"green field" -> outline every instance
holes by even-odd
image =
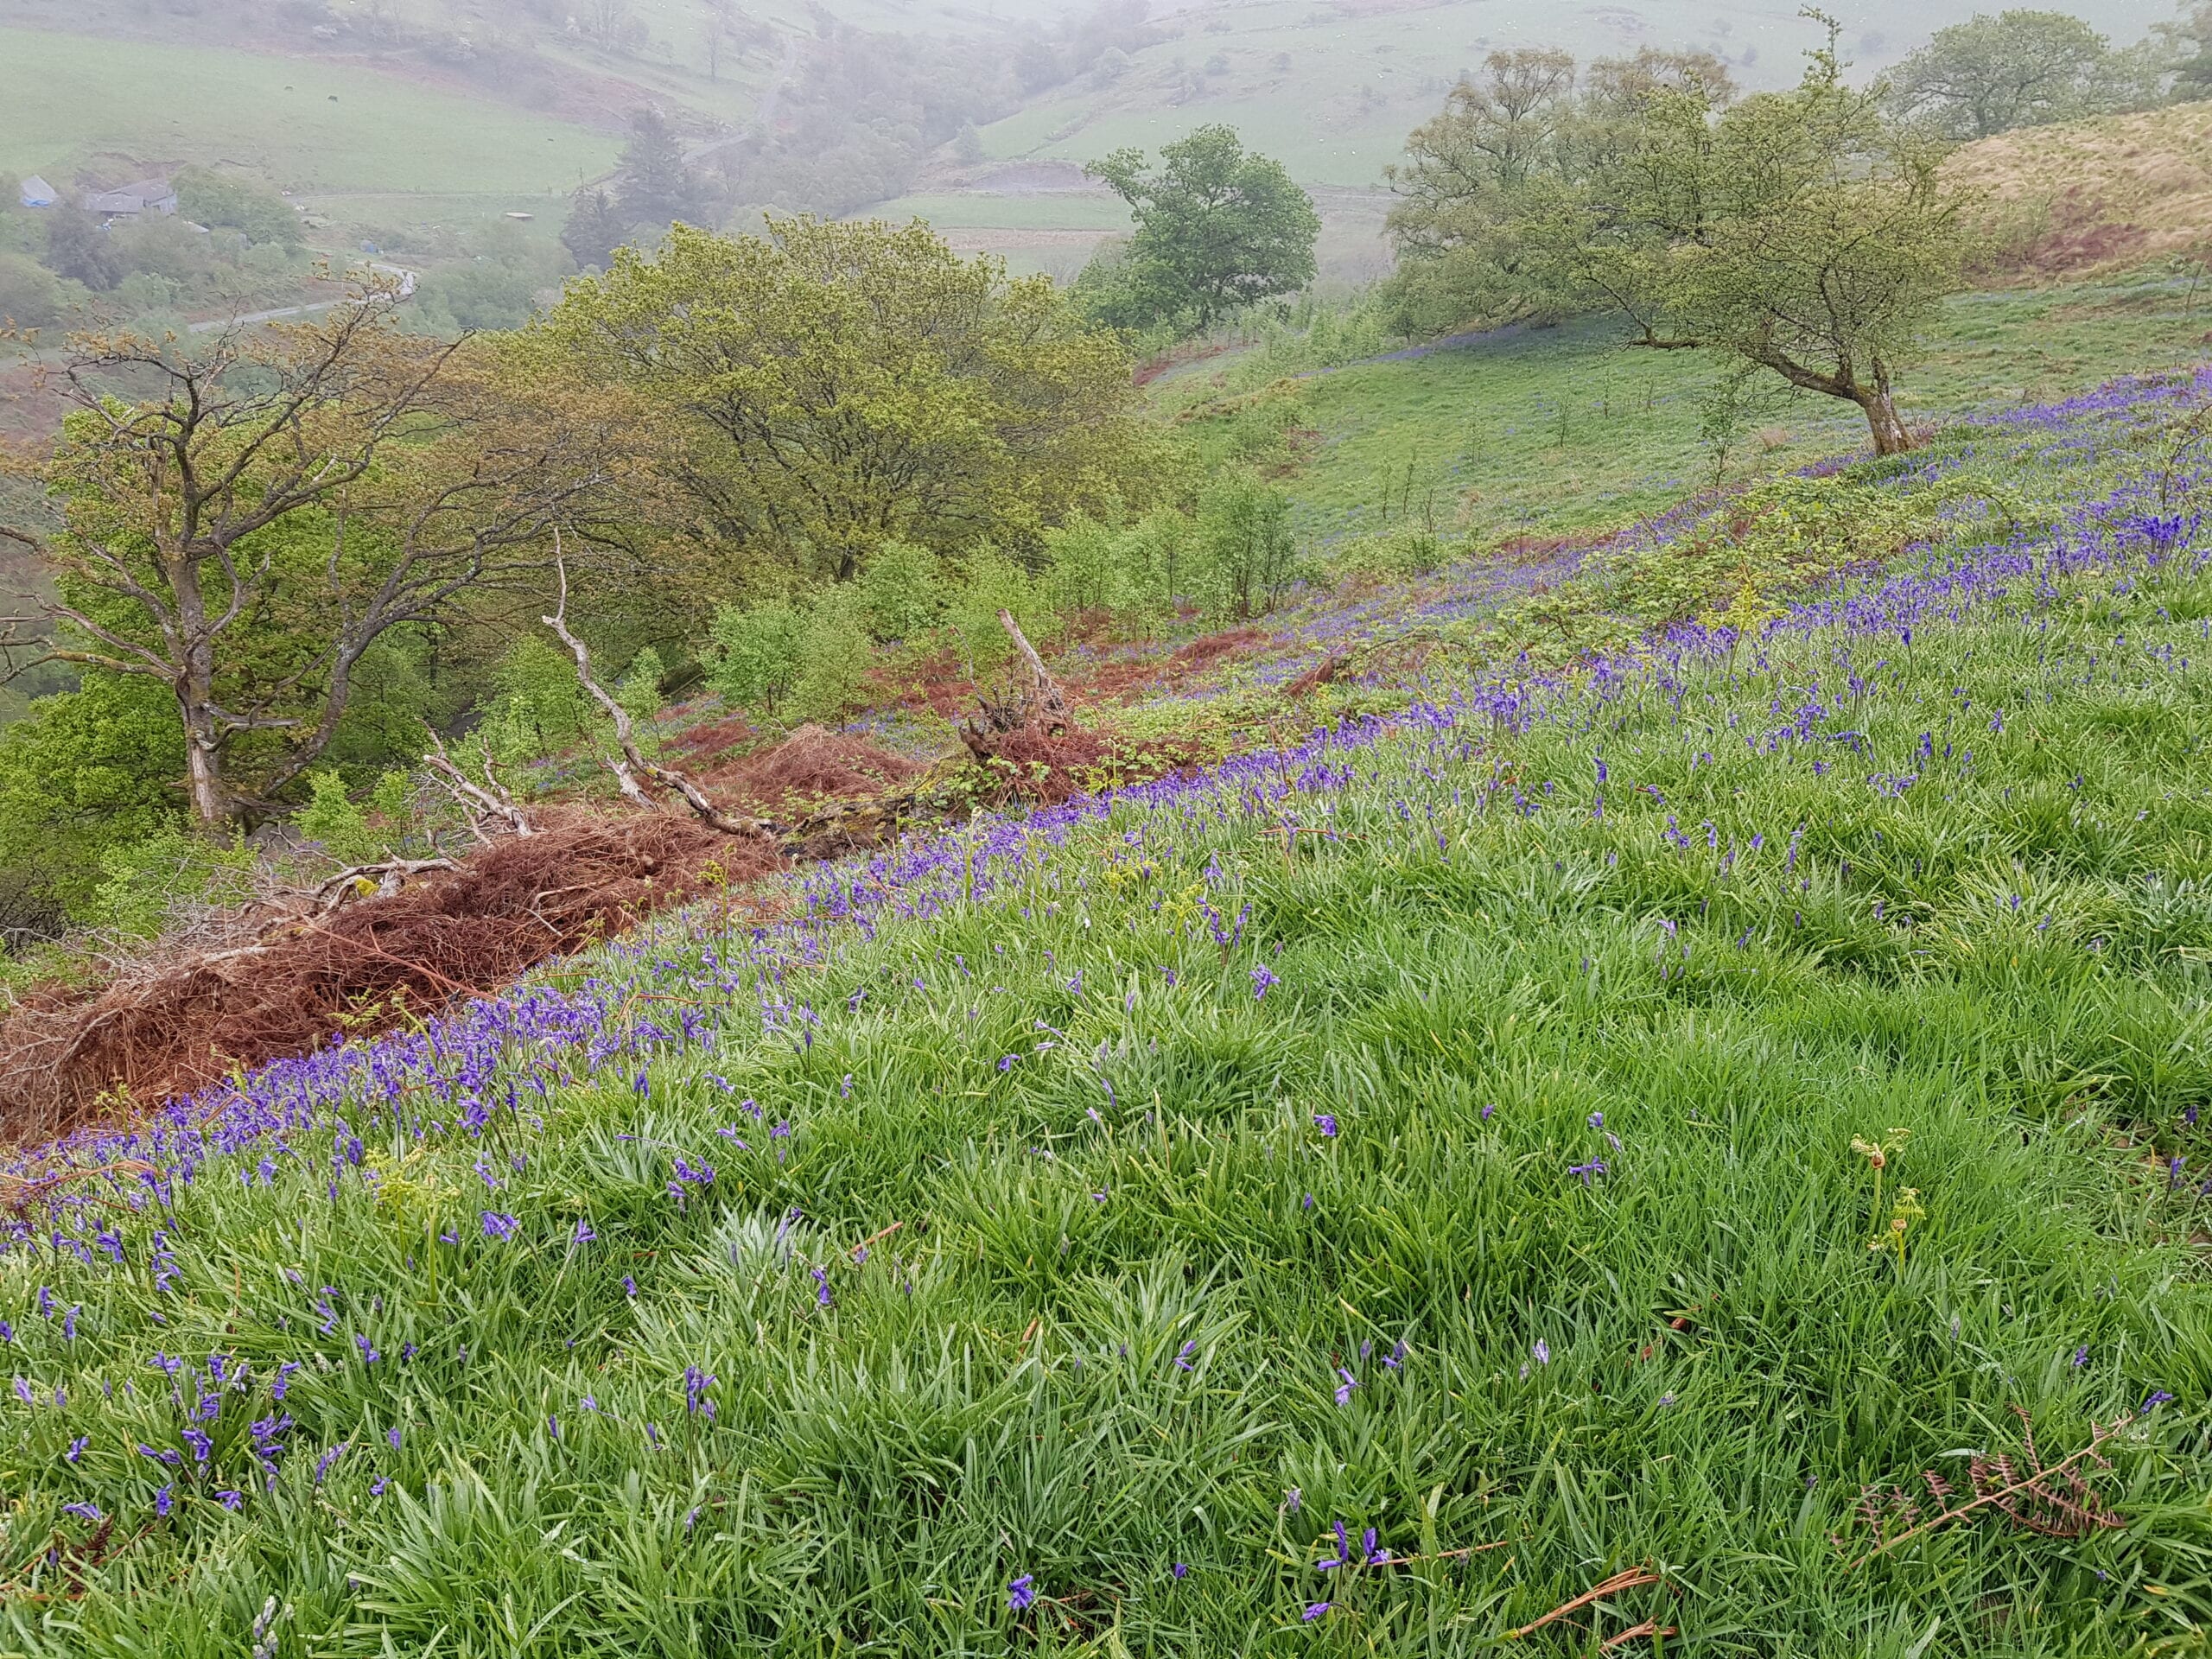
[[[610,166],[619,146],[615,136],[504,108],[480,99],[430,90],[371,70],[328,63],[10,29],[0,30],[0,170],[48,172],[59,182],[92,156],[121,154],[143,165],[225,162],[239,163],[291,191],[397,191],[474,195],[563,194]]]

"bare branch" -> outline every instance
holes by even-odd
[[[658,810],[638,781],[639,772],[680,795],[697,817],[722,833],[773,840],[771,831],[757,820],[722,810],[684,773],[646,760],[636,744],[632,723],[626,709],[592,677],[588,648],[566,626],[567,582],[557,528],[555,532],[558,599],[556,613],[541,619],[572,652],[582,687],[605,709],[613,722],[623,758],[607,761],[628,798],[650,810]]]

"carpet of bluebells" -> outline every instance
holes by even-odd
[[[61,1655],[1475,1653],[1626,1567],[1652,1575],[1513,1644],[1578,1654],[1648,1621],[1626,1650],[1760,1655],[2177,1653],[2212,1615],[2212,1293],[2202,1262],[2212,1102],[2212,484],[2180,424],[2210,377],[2134,384],[1988,423],[1946,466],[2004,484],[2010,517],[1955,513],[1945,536],[1745,637],[1692,628],[1568,674],[1472,673],[1267,753],[789,877],[779,925],[681,916],[410,1033],[266,1067],[132,1134],[88,1135],[16,1162],[42,1185],[0,1252],[0,1651]],[[1861,1491],[2019,1446],[2020,1408],[2051,1460],[2125,1418],[2090,1478],[2125,1524],[2057,1538],[1990,1516],[1934,1529],[1870,1562]],[[1880,1207],[1859,1141],[1886,1148]]]

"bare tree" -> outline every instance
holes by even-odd
[[[275,798],[325,752],[346,714],[363,654],[395,627],[435,621],[486,589],[531,585],[548,564],[547,532],[595,514],[625,470],[622,421],[608,404],[512,382],[486,350],[400,334],[381,294],[371,289],[315,323],[278,330],[228,329],[204,347],[126,335],[80,338],[58,379],[73,409],[53,460],[35,468],[62,513],[59,532],[0,524],[0,535],[31,549],[55,577],[59,597],[35,602],[55,627],[54,639],[11,641],[15,667],[50,660],[160,682],[172,692],[187,741],[187,792],[194,818],[212,829],[276,811]],[[140,389],[136,403],[115,395],[117,383]]]

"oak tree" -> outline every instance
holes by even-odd
[[[1312,200],[1279,162],[1244,149],[1233,129],[1215,124],[1161,149],[1158,169],[1147,170],[1143,151],[1126,148],[1090,163],[1085,171],[1103,181],[1128,204],[1136,228],[1120,254],[1133,322],[1185,322],[1200,330],[1243,306],[1304,288],[1316,274],[1314,247],[1320,223]]]
[[[540,359],[633,391],[655,415],[657,462],[683,493],[698,538],[773,577],[765,587],[856,576],[874,548],[898,539],[949,552],[982,539],[1021,548],[1066,513],[1140,488],[1147,448],[1125,353],[1109,334],[1084,324],[1046,276],[1011,278],[995,257],[960,258],[925,226],[798,219],[770,219],[765,235],[724,237],[678,224],[656,257],[620,248],[604,276],[575,281],[527,341]]]

